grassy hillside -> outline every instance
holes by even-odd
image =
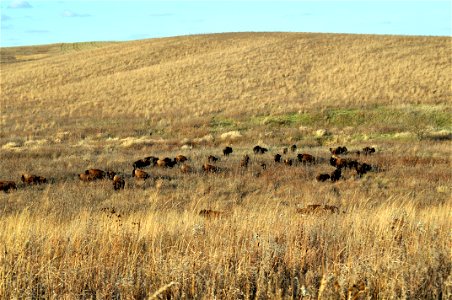
[[[0,299],[348,299],[448,299],[452,297],[452,263],[450,258],[452,218],[451,181],[452,97],[452,39],[448,37],[418,37],[285,33],[233,33],[179,37],[116,43],[82,43],[1,49],[0,180],[15,180],[18,189],[0,193]],[[193,172],[184,173],[178,168],[145,167],[151,177],[143,181],[132,177],[132,162],[145,156],[172,157],[184,153]],[[371,171],[359,177],[356,169],[343,169],[340,181],[317,182],[317,174],[334,172],[329,148],[344,145],[352,152],[342,157],[371,165]],[[114,191],[110,179],[82,183],[77,176],[89,168],[113,170],[125,179],[125,190]],[[337,206],[338,213],[301,214],[299,210],[313,204]],[[47,177],[46,185],[26,186],[20,179],[24,172]],[[201,168],[209,155],[219,156],[219,173],[205,174]],[[297,154],[311,153],[317,161],[312,164],[297,163]],[[206,218],[198,214],[203,208],[218,211],[220,218]],[[294,161],[292,167],[273,160],[277,152]],[[252,149],[257,143],[268,148],[268,153],[256,156]],[[377,152],[371,155],[355,154],[365,146],[374,146]],[[228,144],[234,148],[233,154],[223,157],[221,149]],[[281,148],[294,144],[299,148],[284,155]],[[248,168],[239,167],[245,154],[251,157]]]
[[[377,120],[387,123],[400,114],[413,118],[420,114],[422,119],[420,126],[445,128],[444,112],[450,112],[446,105],[451,102],[451,39],[446,37],[416,37],[285,33],[237,33],[232,34],[204,35],[156,39],[110,44],[81,44],[2,49],[2,57],[11,57],[16,50],[16,60],[3,59],[1,88],[2,98],[2,126],[9,136],[36,135],[40,136],[61,131],[90,135],[90,129],[104,131],[113,136],[128,137],[133,129],[146,131],[164,131],[167,137],[202,136],[222,125],[228,129],[248,129],[267,116],[281,116],[284,123],[287,117],[291,125],[342,126],[348,121],[335,123],[334,118],[327,123],[320,121],[315,114],[329,108],[366,109],[358,123],[369,122],[366,112],[377,106],[387,105],[391,107],[384,115],[389,119]],[[346,116],[354,119],[356,111],[345,111]],[[325,111],[327,117],[334,111]],[[440,120],[435,119],[438,112]]]

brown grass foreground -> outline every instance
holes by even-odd
[[[451,231],[452,223],[450,156],[451,112],[450,38],[301,34],[225,34],[150,40],[125,43],[59,45],[24,49],[2,49],[0,179],[16,180],[19,190],[0,194],[0,298],[101,299],[191,298],[202,299],[449,299],[452,295]],[[328,148],[344,144],[351,150],[373,144],[378,152],[358,159],[379,167],[382,172],[371,172],[358,179],[350,170],[337,183],[315,181],[317,173],[331,173]],[[183,173],[177,168],[145,167],[152,177],[145,182],[131,179],[133,161],[146,156],[173,157],[179,153],[187,156],[193,172]],[[124,190],[114,191],[110,181],[81,183],[76,176],[87,168],[115,169],[127,182]],[[319,164],[287,166],[272,163],[272,155],[296,142],[298,151],[282,158],[295,158],[297,153],[309,153],[319,158]],[[296,210],[311,204],[335,205],[342,213],[303,215]],[[220,157],[220,174],[203,174],[200,168],[210,154]],[[19,183],[21,173],[38,174],[49,179],[46,185],[26,186]],[[197,213],[204,208],[221,212],[217,218],[204,218]],[[269,148],[269,153],[254,156],[251,148],[258,143]],[[238,167],[244,154],[252,157],[246,171]],[[235,152],[224,158],[220,149],[231,144]]]

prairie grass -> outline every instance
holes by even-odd
[[[69,44],[19,48],[2,48],[1,87],[0,177],[18,182],[18,190],[0,194],[0,299],[413,299],[447,299],[452,297],[452,247],[451,154],[451,77],[450,38],[312,34],[241,33],[182,37],[119,43]],[[371,156],[349,156],[377,167],[359,179],[354,171],[346,170],[339,182],[316,182],[315,175],[331,172],[329,148],[343,145],[354,151],[373,145],[378,151]],[[187,155],[192,172],[185,174],[178,169],[144,168],[152,177],[144,182],[131,178],[133,161],[147,156],[174,157],[178,154]],[[126,180],[126,189],[116,192],[108,180],[89,183],[79,182],[77,175],[90,167],[116,171]],[[287,166],[273,162],[273,155],[296,143],[299,149],[282,156],[295,159],[297,153],[309,153],[317,157],[317,164]],[[296,210],[311,204],[336,205],[341,212],[337,214],[300,215]],[[48,185],[24,186],[19,177],[26,172],[48,177]],[[203,174],[201,167],[209,155],[219,156],[219,174]],[[198,211],[209,208],[221,213],[219,218],[203,218]],[[256,143],[269,148],[269,154],[255,155],[251,150]],[[246,153],[252,157],[248,169],[240,168],[240,161]],[[221,151],[226,144],[235,150],[228,158]]]

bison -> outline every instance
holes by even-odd
[[[200,216],[207,218],[220,218],[223,213],[219,211],[216,211],[208,209],[202,209],[199,213]]]
[[[282,150],[283,154],[287,154],[288,152],[288,148],[286,147],[285,146]]]
[[[308,214],[321,213],[327,213],[325,212],[334,213],[339,213],[339,208],[335,206],[326,205],[322,205],[314,204],[313,205],[309,205],[305,208],[298,208],[296,212],[304,215]]]
[[[372,166],[366,163],[358,163],[355,169],[356,169],[357,173],[360,177],[368,172],[372,170]]]
[[[332,155],[330,159],[330,165],[334,166],[335,167],[340,169],[342,168],[346,168],[348,164],[349,161],[347,159],[341,158],[335,155]]]
[[[247,168],[249,163],[250,159],[249,155],[246,154],[242,159],[240,162],[240,166],[244,168]]]
[[[177,155],[174,159],[175,162],[178,163],[183,163],[187,161],[189,159],[186,156],[182,155],[178,154],[180,155]]]
[[[293,159],[292,159],[287,158],[283,160],[284,164],[288,166],[292,166],[293,164]]]
[[[21,178],[22,182],[29,185],[38,184],[42,184],[47,183],[47,179],[45,177],[29,174],[22,174]]]
[[[338,181],[341,177],[342,173],[341,175],[341,170],[340,168],[336,168],[330,175],[330,178],[332,182],[334,182]]]
[[[141,159],[134,162],[133,164],[133,168],[136,169],[143,168],[151,165],[151,162],[150,158],[146,157],[146,158]]]
[[[13,181],[7,181],[4,180],[0,181],[0,190],[6,192],[4,193],[8,193],[11,190],[17,190],[17,187],[15,182]]]
[[[98,169],[87,169],[89,170],[85,170],[85,174],[90,176],[94,178],[92,179],[103,179],[105,177],[106,173],[105,171]]]
[[[315,163],[315,159],[313,155],[304,153],[302,154],[298,154],[297,157],[298,161],[305,164],[311,163]]]
[[[336,148],[331,148],[329,149],[332,154],[335,155],[346,154],[348,153],[348,149],[344,146],[340,146]]]
[[[171,158],[166,157],[162,159],[159,159],[157,162],[157,166],[161,167],[172,168],[176,163],[176,161],[169,159]]]
[[[290,146],[290,150],[293,152],[295,152],[297,149],[297,145],[294,144]]]
[[[146,172],[140,169],[133,169],[132,173],[132,177],[136,178],[137,179],[142,179],[144,180],[150,177],[150,175]]]
[[[274,160],[276,163],[280,163],[281,161],[282,156],[281,155],[277,153],[277,154],[274,155]]]
[[[327,174],[324,173],[317,175],[316,178],[317,181],[324,182],[330,179],[330,174]]]
[[[115,191],[122,189],[124,189],[125,185],[125,181],[124,180],[121,176],[117,175],[116,174],[113,178],[113,187]]]
[[[362,149],[365,155],[371,155],[371,154],[376,152],[375,148],[373,147],[367,147],[369,146],[365,147]]]
[[[191,166],[186,164],[182,164],[184,165],[181,165],[180,169],[182,173],[190,173],[192,170]]]
[[[223,150],[223,155],[226,156],[227,156],[233,152],[233,151],[232,147],[227,146],[227,148],[226,146]]]
[[[254,154],[265,154],[263,153],[268,152],[268,149],[263,147],[261,147],[258,145],[254,147],[253,150]]]
[[[209,163],[213,163],[218,161],[219,159],[219,158],[212,155],[209,155],[207,159]]]
[[[207,163],[202,166],[202,170],[207,173],[214,173],[219,172],[219,171],[218,167],[214,166],[215,165],[207,164]]]

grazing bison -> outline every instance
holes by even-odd
[[[142,159],[141,159],[134,162],[133,164],[133,168],[136,169],[143,168],[151,165],[151,159],[147,157]]]
[[[290,150],[293,152],[295,152],[297,150],[297,146],[294,144],[290,146]]]
[[[276,163],[280,163],[281,161],[282,156],[281,155],[277,153],[276,155],[275,153],[274,160]]]
[[[254,147],[253,150],[254,154],[265,154],[263,153],[268,152],[268,149],[266,148],[261,147],[258,145]]]
[[[219,172],[219,171],[218,167],[214,166],[215,165],[207,164],[207,163],[202,166],[202,170],[207,173],[214,173]]]
[[[371,154],[376,152],[376,151],[374,147],[367,147],[369,146],[366,147],[362,149],[365,155],[371,155]]]
[[[288,166],[292,166],[293,164],[293,159],[292,159],[287,158],[283,160],[284,164]]]
[[[118,175],[115,175],[113,178],[113,187],[115,191],[122,189],[124,189],[125,185],[125,182],[123,178]]]
[[[2,180],[1,182],[0,180],[0,190],[6,192],[4,193],[8,193],[11,190],[17,190],[17,187],[15,182],[13,181],[6,181]]]
[[[105,171],[98,169],[89,169],[85,171],[85,174],[93,177],[93,179],[102,179],[104,178],[106,174]]]
[[[325,212],[334,213],[339,213],[339,208],[335,206],[326,205],[322,205],[314,204],[313,205],[309,205],[305,208],[297,208],[297,213],[299,213],[304,215],[308,214],[327,213]]]
[[[79,174],[78,176],[81,181],[88,182],[96,180],[96,178],[92,175],[84,173]]]
[[[42,184],[47,183],[47,179],[45,177],[29,174],[22,174],[21,178],[22,182],[29,185],[38,184]]]
[[[223,213],[219,211],[216,211],[208,209],[202,209],[199,213],[200,216],[207,218],[217,218],[221,217]]]
[[[335,155],[346,154],[348,153],[348,149],[344,146],[342,147],[340,146],[336,148],[331,148],[329,149],[332,154]]]
[[[340,168],[336,168],[330,175],[330,177],[331,181],[335,182],[339,180],[340,179],[342,174],[341,175],[341,170]]]
[[[217,162],[219,159],[219,158],[212,155],[209,155],[208,158],[208,162],[211,163]]]
[[[240,166],[244,168],[247,168],[249,163],[250,159],[249,155],[246,154],[242,159],[240,162]]]
[[[116,172],[112,171],[106,171],[106,177],[111,180],[113,180],[116,175]]]
[[[174,160],[177,163],[183,163],[187,161],[189,159],[186,156],[182,155],[181,156],[180,154],[176,156]]]
[[[331,155],[333,156],[330,159],[330,165],[334,166],[335,167],[340,169],[342,168],[346,168],[348,166],[349,160],[342,158],[339,157],[335,155]]]
[[[304,153],[302,154],[298,154],[297,157],[298,161],[305,164],[311,163],[315,163],[315,159],[313,155]]]
[[[184,165],[181,165],[180,169],[182,173],[190,173],[192,170],[191,166],[186,164],[182,164]]]
[[[157,166],[161,167],[172,168],[176,163],[176,161],[174,161],[167,157],[160,159],[157,161]]]
[[[360,177],[368,172],[372,170],[372,166],[366,163],[358,163],[355,169],[356,169],[357,173]]]
[[[316,178],[317,181],[324,182],[330,179],[330,174],[327,174],[324,173],[317,175]]]
[[[140,169],[133,169],[132,176],[137,179],[142,179],[144,180],[150,177],[150,175],[146,172]]]
[[[226,146],[223,150],[223,155],[226,156],[227,156],[233,152],[233,151],[232,147],[227,146],[227,148]]]

